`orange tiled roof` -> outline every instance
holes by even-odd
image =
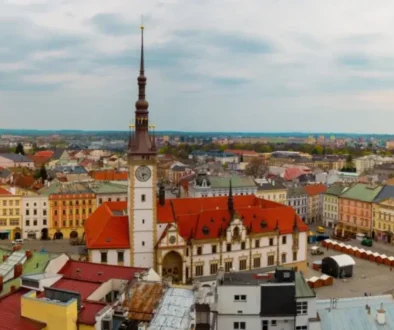
[[[121,249],[119,248],[128,249],[130,246],[129,239],[128,216],[123,214],[123,211],[127,209],[127,202],[106,202],[101,205],[87,220],[85,224],[85,235],[87,248],[92,249],[96,248]]]
[[[29,175],[30,176],[21,175],[19,175],[15,178],[14,185],[19,187],[22,188],[30,188],[35,182],[36,181],[33,176]]]
[[[34,156],[41,157],[47,157],[49,158],[53,156],[54,152],[51,150],[46,150],[42,151],[39,151],[34,154]]]
[[[165,224],[176,223],[179,234],[185,239],[202,239],[217,238],[229,226],[230,218],[227,205],[228,197],[223,197],[168,199],[162,207],[157,201],[157,223]],[[234,208],[245,226],[253,233],[271,232],[275,230],[278,224],[280,234],[287,234],[292,232],[295,221],[299,230],[307,232],[308,228],[292,208],[278,203],[261,199],[252,195],[248,196],[234,196]],[[85,225],[86,244],[89,249],[98,248],[129,248],[128,216],[122,214],[127,207],[127,202],[109,202],[101,205],[88,219]]]
[[[91,171],[89,174],[92,178],[96,180],[113,181],[127,180],[128,178],[128,172],[124,171],[108,170],[104,171]]]
[[[36,164],[40,165],[44,164],[48,161],[49,161],[52,156],[43,156],[31,155],[27,157],[29,158]]]
[[[318,184],[314,185],[306,185],[304,188],[307,193],[309,196],[313,196],[324,193],[327,189],[325,185],[323,184]]]

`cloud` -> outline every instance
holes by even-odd
[[[249,0],[247,6],[236,0],[221,1],[145,0],[98,1],[94,0],[14,0],[0,3],[0,104],[1,126],[10,127],[16,124],[32,128],[128,129],[124,123],[133,118],[133,108],[137,95],[136,78],[138,74],[140,49],[140,15],[144,14],[146,69],[148,80],[147,92],[152,120],[161,129],[202,131],[206,130],[239,131],[361,130],[390,131],[394,113],[387,110],[393,85],[394,23],[389,15],[394,9],[394,4],[390,1],[360,5],[359,0],[316,2],[312,0],[304,0],[302,6],[291,0],[271,1]],[[381,123],[373,127],[370,122],[376,117]],[[352,129],[346,125],[346,120],[352,120]]]
[[[119,35],[128,35],[134,31],[136,31],[137,25],[131,23],[124,19],[121,15],[112,13],[102,13],[104,14],[99,14],[90,19],[90,23],[100,32],[106,34],[114,36]]]

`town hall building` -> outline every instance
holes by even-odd
[[[306,270],[308,228],[291,207],[259,198],[253,195],[233,196],[230,180],[228,196],[216,197],[165,199],[164,187],[157,188],[157,150],[154,137],[150,132],[148,105],[145,96],[146,79],[144,69],[143,27],[141,27],[141,50],[140,73],[138,78],[139,96],[136,103],[135,122],[128,146],[129,177],[128,186],[128,202],[105,202],[87,220],[85,226],[86,244],[90,261],[94,262],[147,268],[152,267],[163,277],[171,276],[175,282],[186,282],[198,277],[216,274],[219,268],[223,267],[227,271],[243,271],[281,265],[296,267],[301,270]]]

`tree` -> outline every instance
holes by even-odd
[[[264,176],[268,169],[264,162],[264,159],[259,157],[256,157],[252,159],[246,167],[245,172],[245,174],[252,176],[256,178],[260,178]]]
[[[15,148],[15,153],[18,154],[25,155],[23,144],[19,142],[17,145],[16,150]]]
[[[40,170],[40,177],[42,181],[42,183],[46,183],[44,182],[48,179],[48,175],[46,170],[45,165],[42,165],[41,169]]]

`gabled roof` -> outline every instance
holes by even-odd
[[[32,162],[32,160],[25,156],[20,154],[8,153],[2,153],[1,155],[0,153],[0,157],[3,157],[10,160],[14,162]]]
[[[304,188],[307,193],[309,196],[313,196],[325,193],[327,189],[325,185],[323,184],[317,184],[313,185],[306,185]]]
[[[339,196],[345,191],[349,188],[340,184],[336,185],[335,184],[329,187],[328,187],[325,193],[326,195]]]
[[[111,279],[120,279],[129,281],[133,279],[136,273],[141,273],[148,270],[145,268],[129,267],[110,265],[101,264],[97,263],[74,261],[75,260],[68,260],[59,273],[63,275],[63,278],[77,280],[83,282],[103,283]]]
[[[86,245],[88,249],[102,248],[115,249],[126,249],[130,248],[129,238],[128,217],[124,212],[127,208],[127,202],[106,202],[99,206],[87,220],[85,224],[85,231]]]

